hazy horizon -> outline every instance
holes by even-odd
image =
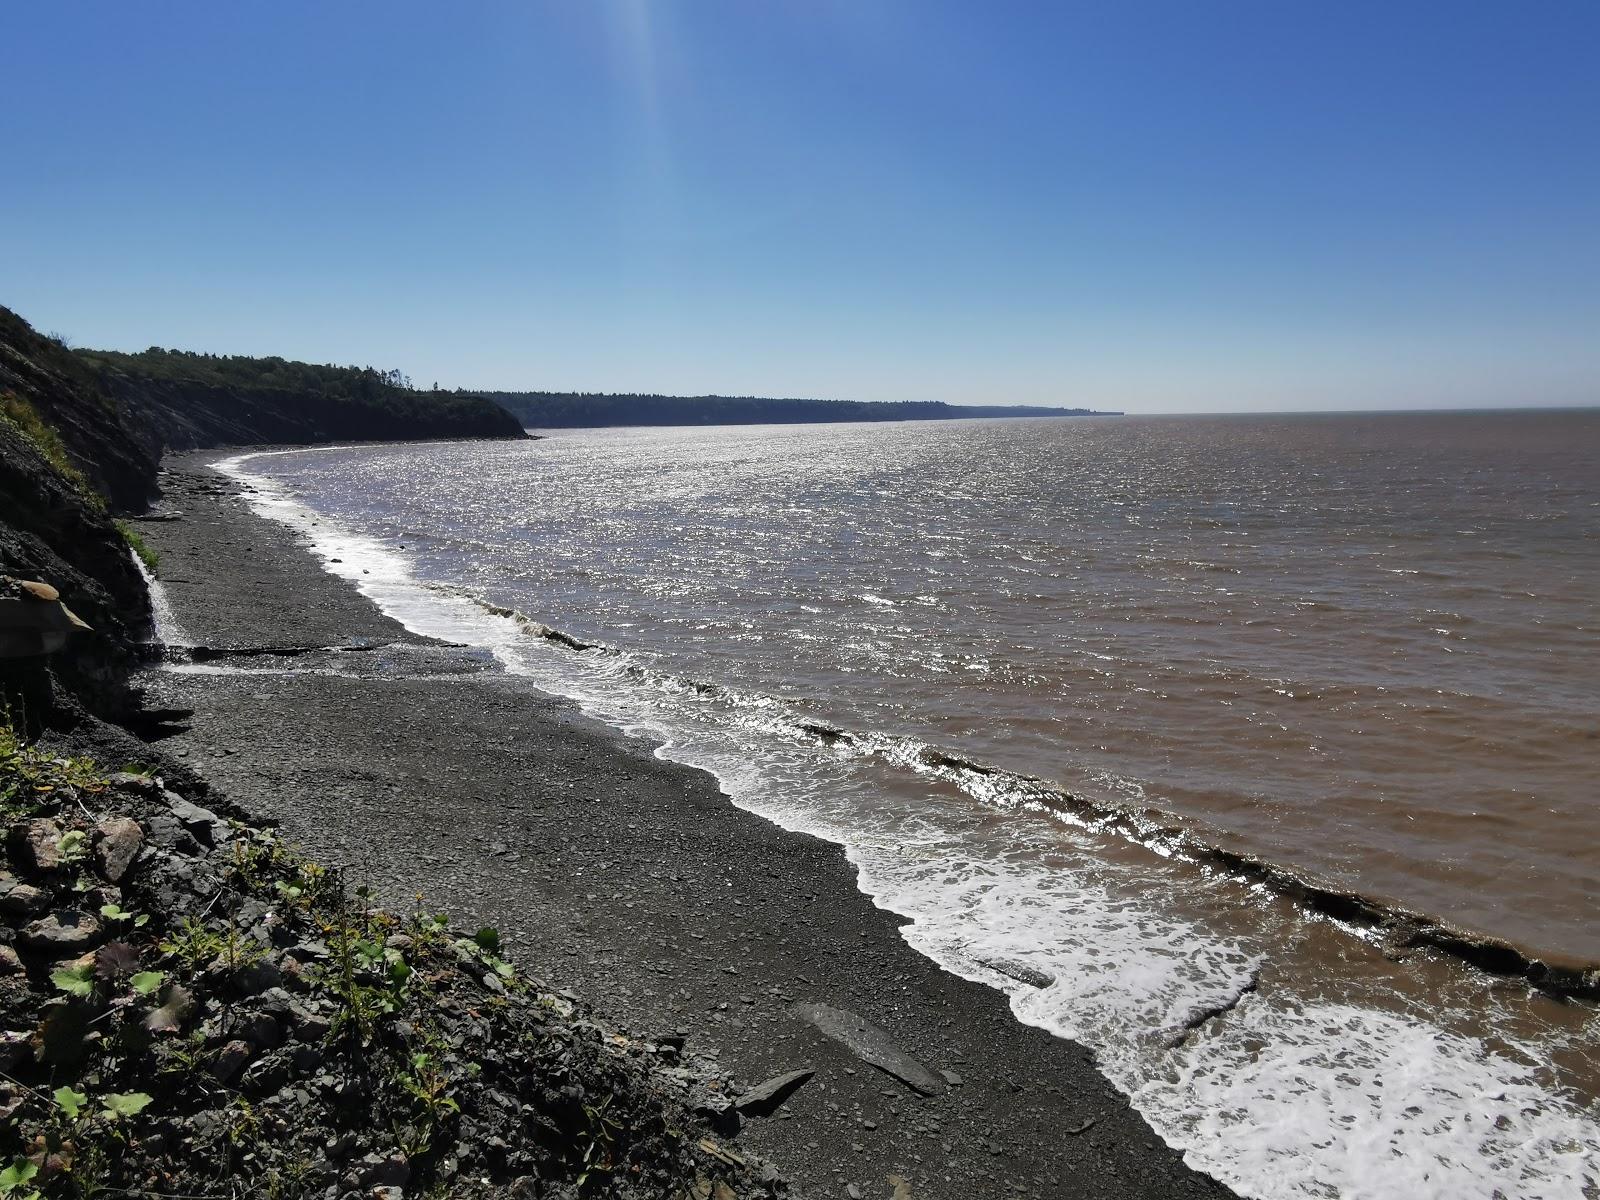
[[[1600,161],[1593,139],[1600,85],[1588,62],[1600,8],[1565,0],[1530,14],[1489,6],[1351,4],[1320,12],[1245,1],[1208,9],[1162,0],[1117,7],[884,3],[486,3],[456,8],[174,3],[155,10],[21,0],[0,15],[0,60],[8,73],[8,186],[0,197],[0,303],[80,346],[133,351],[152,346],[400,368],[422,388],[707,394],[1084,407],[1148,414],[1595,406],[1600,397]]]

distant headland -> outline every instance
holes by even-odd
[[[1076,408],[1013,405],[999,406],[953,405],[937,401],[879,402],[711,395],[688,397],[662,395],[559,392],[511,392],[474,390],[471,394],[493,400],[531,428],[561,428],[619,426],[661,426],[904,421],[1020,417],[1118,416],[1122,413]]]

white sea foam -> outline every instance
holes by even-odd
[[[1135,1103],[1177,1125],[1190,1146],[1189,1161],[1205,1170],[1238,1172],[1266,1195],[1502,1200],[1511,1197],[1590,1197],[1599,1186],[1594,1122],[1554,1100],[1536,1071],[1537,1050],[1527,1046],[1517,1058],[1493,1050],[1477,1039],[1451,1035],[1415,1018],[1346,1005],[1285,1006],[1244,1004],[1226,1029],[1194,1039],[1168,1078],[1154,1077],[1132,1093]]]
[[[488,648],[510,670],[580,702],[591,715],[661,741],[660,754],[714,772],[737,804],[778,823],[843,844],[874,902],[913,919],[903,932],[909,943],[949,970],[1005,991],[1018,1019],[1090,1045],[1103,1070],[1186,1160],[1249,1197],[1600,1199],[1600,1131],[1595,1112],[1550,1085],[1542,1047],[1504,1039],[1494,1047],[1450,1029],[1447,1010],[1422,1015],[1382,1005],[1297,999],[1287,986],[1245,994],[1277,947],[1267,936],[1224,935],[1166,910],[1169,862],[1152,853],[1138,876],[1102,850],[1104,834],[1019,806],[1003,835],[904,739],[852,749],[796,739],[802,716],[774,698],[690,684],[629,653],[575,653],[454,587],[419,581],[402,554],[301,505],[279,484],[246,468],[252,453],[216,465],[252,488],[255,508],[302,531],[326,566],[418,633]],[[927,778],[926,802],[913,807],[872,805],[869,764],[886,761]],[[1021,962],[1054,980],[1036,988],[987,963]],[[1050,854],[1014,853],[1029,840],[1029,822],[1049,823]],[[1189,1021],[1232,1003],[1228,1014],[1184,1034]],[[988,804],[1000,800],[974,785],[967,792]]]
[[[218,461],[212,467],[247,487],[252,508],[299,531],[328,572],[347,580],[386,613],[421,635],[485,647],[500,657],[522,638],[515,626],[459,594],[427,587],[418,581],[406,557],[377,539],[351,530],[303,505],[272,478],[246,470],[245,464],[259,458],[339,448],[324,447],[305,450],[250,452]]]

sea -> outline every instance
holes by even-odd
[[[1600,1198],[1600,1191],[1600,602],[1600,411],[1046,419],[555,431],[541,440],[334,447],[237,455],[217,469],[254,486],[253,504],[301,531],[324,562],[416,632],[488,648],[505,666],[608,723],[655,738],[663,756],[712,771],[737,806],[843,846],[874,903],[908,917],[906,941],[949,971],[1005,992],[1016,1019],[1083,1043],[1161,1137],[1246,1197]]]

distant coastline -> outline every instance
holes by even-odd
[[[874,402],[794,398],[736,397],[713,395],[685,397],[656,394],[620,394],[534,391],[520,392],[473,390],[470,394],[494,401],[531,428],[586,428],[612,426],[661,426],[757,424],[794,424],[1034,417],[1119,416],[1123,413],[1079,408],[1014,405],[995,406],[953,405],[938,401]]]

